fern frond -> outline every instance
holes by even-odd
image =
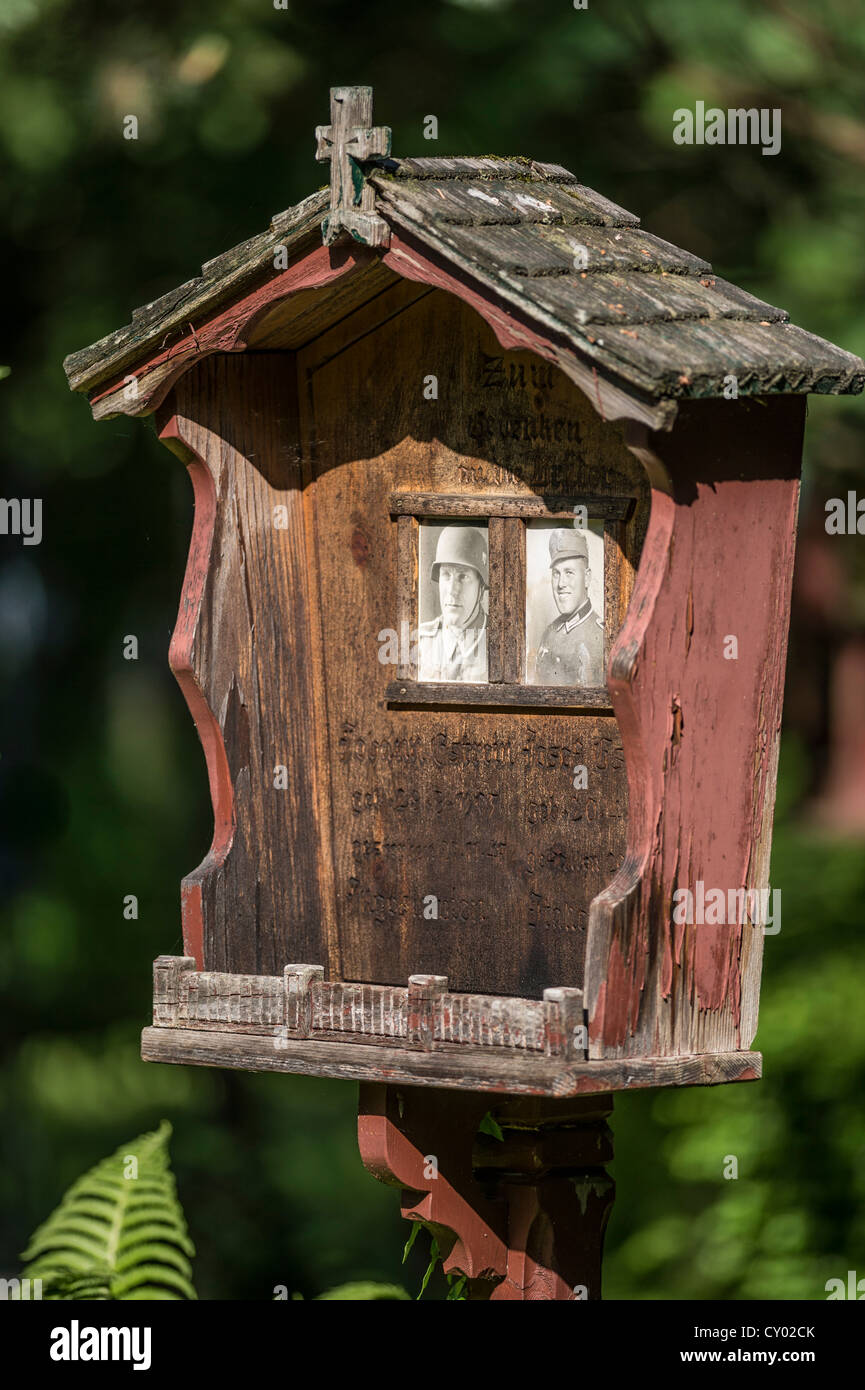
[[[22,1257],[26,1264],[21,1276],[43,1278],[43,1297],[62,1299],[195,1299],[190,1258],[194,1252],[169,1166],[168,1148],[171,1126],[164,1121],[158,1129],[126,1144],[72,1184],[54,1212],[36,1231]],[[131,1157],[136,1160],[137,1176],[127,1175]]]
[[[146,1284],[131,1290],[124,1294],[124,1301],[173,1301],[177,1299],[177,1294],[157,1285],[150,1285]]]
[[[118,1274],[124,1274],[128,1271],[135,1270],[148,1261],[168,1265],[188,1278],[192,1276],[192,1265],[183,1253],[164,1242],[142,1242],[138,1245],[132,1246],[124,1252],[119,1253],[114,1267]]]
[[[132,1245],[145,1241],[166,1241],[174,1245],[191,1258],[195,1253],[195,1247],[183,1228],[178,1225],[149,1217],[143,1220],[131,1218],[126,1222],[118,1246],[119,1253],[123,1252]]]
[[[96,1255],[102,1249],[110,1227],[109,1223],[98,1223],[76,1212],[69,1215],[64,1226],[63,1245],[69,1244],[73,1237],[77,1240],[79,1248],[84,1251],[91,1247]],[[51,1232],[41,1234],[37,1232],[31,1240],[27,1253],[32,1260],[45,1251],[49,1251],[57,1246],[58,1240],[57,1234]]]
[[[124,1223],[124,1230],[128,1229],[137,1224],[148,1221],[157,1221],[165,1223],[182,1232],[186,1232],[186,1227],[179,1204],[174,1212],[167,1211],[164,1201],[156,1201],[148,1197],[145,1201],[131,1201],[127,1206],[127,1219]]]
[[[174,1298],[195,1299],[197,1296],[190,1280],[168,1265],[153,1263],[143,1263],[126,1272],[115,1274],[112,1280],[112,1297],[121,1300],[129,1298],[132,1291],[146,1283],[163,1289],[166,1297],[171,1297],[171,1290],[175,1289]]]
[[[107,1268],[92,1265],[84,1271],[70,1268],[48,1268],[43,1275],[42,1299],[50,1301],[78,1300],[99,1301],[110,1300],[110,1272]]]

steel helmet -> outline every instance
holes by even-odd
[[[487,538],[481,530],[475,527],[459,525],[443,527],[438,539],[435,558],[430,571],[432,581],[437,584],[439,577],[439,565],[444,564],[455,564],[471,567],[477,572],[484,587],[489,587],[488,568],[488,551]]]

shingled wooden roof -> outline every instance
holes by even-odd
[[[375,194],[375,210],[393,230],[436,256],[487,295],[572,349],[587,366],[643,401],[723,396],[725,377],[736,376],[739,395],[781,393],[857,393],[865,387],[865,364],[861,359],[790,323],[788,315],[714,274],[709,263],[642,229],[638,218],[586,186],[564,168],[522,158],[440,158],[382,159],[364,167]],[[201,275],[133,313],[132,323],[64,361],[71,388],[91,394],[181,329],[193,328],[240,294],[274,276],[274,252],[279,245],[298,257],[320,242],[318,230],[329,203],[324,190],[274,218],[268,230],[204,265]]]

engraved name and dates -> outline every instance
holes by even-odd
[[[344,780],[341,794],[353,826],[347,882],[340,896],[353,913],[381,928],[416,922],[435,927],[486,927],[499,921],[502,902],[475,895],[489,873],[522,886],[523,924],[531,930],[571,933],[586,931],[590,898],[615,874],[622,857],[606,835],[601,846],[586,839],[593,829],[609,820],[603,782],[624,776],[624,757],[615,725],[610,721],[610,732],[568,730],[566,742],[543,736],[534,729],[480,737],[457,733],[437,724],[409,733],[379,737],[357,722],[345,721],[336,745]],[[573,770],[580,764],[600,775],[593,789],[573,790]],[[407,892],[398,865],[408,866],[417,889]],[[423,911],[427,893],[434,895],[435,911]]]
[[[537,768],[570,770],[578,763],[598,772],[623,770],[624,766],[623,749],[613,725],[610,733],[585,738],[575,731],[567,744],[549,743],[530,730],[523,738],[511,737],[484,739],[470,738],[467,734],[456,739],[443,729],[389,738],[378,738],[362,730],[354,723],[345,722],[339,737],[337,751],[339,762],[344,766],[383,764],[446,768],[467,767]]]
[[[497,769],[528,772],[537,768],[559,773],[554,790],[541,796],[533,795],[523,800],[523,817],[528,828],[568,822],[596,822],[605,818],[605,805],[588,791],[572,792],[569,785],[574,767],[582,765],[599,772],[623,770],[622,744],[611,734],[585,738],[575,733],[566,745],[547,742],[531,731],[522,740],[509,737],[498,739],[454,738],[442,730],[379,740],[347,722],[338,743],[338,758],[346,768],[388,766],[400,772],[396,785],[350,786],[349,799],[352,815],[391,813],[397,816],[468,817],[483,821],[494,820],[504,809],[503,791],[488,785],[488,774]],[[482,784],[457,787],[425,780],[418,784],[401,775],[412,768],[461,770],[464,783],[474,771]]]
[[[422,902],[409,894],[391,895],[366,888],[357,877],[350,877],[345,898],[359,909],[361,915],[377,926],[395,926],[422,918],[432,927],[440,928],[454,925],[476,927],[485,926],[500,919],[496,903],[487,903],[484,899],[461,896],[450,886],[433,896],[435,907],[422,910]],[[572,933],[586,930],[588,923],[588,910],[581,906],[550,901],[541,893],[529,888],[526,904],[525,926],[531,929],[544,929]]]
[[[350,803],[353,814],[392,812],[398,815],[421,816],[476,817],[482,820],[492,820],[500,811],[501,794],[495,791],[473,790],[455,790],[434,786],[423,788],[398,786],[391,791],[377,786],[371,789],[351,788]],[[605,808],[596,798],[581,793],[563,797],[534,798],[525,802],[525,819],[528,826],[585,821],[590,823],[605,818]]]

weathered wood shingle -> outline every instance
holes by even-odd
[[[378,208],[391,224],[444,256],[526,317],[565,338],[607,376],[654,398],[720,396],[728,376],[735,375],[740,394],[859,392],[865,387],[865,362],[790,323],[788,314],[713,274],[710,264],[640,229],[638,219],[560,170],[547,177],[439,179],[424,170],[409,176],[404,168],[383,168],[369,174],[379,194]],[[463,213],[477,202],[479,209],[472,222]],[[411,161],[414,170],[425,161]]]
[[[378,214],[396,231],[439,256],[480,291],[571,348],[594,370],[626,389],[655,400],[723,395],[726,376],[735,375],[740,394],[859,392],[865,387],[865,364],[859,358],[789,323],[789,315],[713,274],[709,263],[641,229],[638,218],[580,182],[562,167],[523,158],[430,158],[380,160],[366,167]],[[143,358],[151,347],[195,326],[235,296],[274,275],[274,248],[284,244],[294,257],[312,246],[329,199],[322,191],[274,218],[270,229],[207,263],[199,276],[133,313],[132,325],[65,359],[71,387],[89,392]]]
[[[85,348],[67,356],[63,364],[72,390],[89,391],[100,382],[139,360],[150,347],[181,327],[194,324],[261,279],[273,274],[275,252],[281,245],[294,254],[310,240],[316,245],[317,229],[329,203],[329,193],[323,189],[294,207],[273,216],[269,230],[223,253],[203,266],[201,275],[134,311],[131,324]]]

